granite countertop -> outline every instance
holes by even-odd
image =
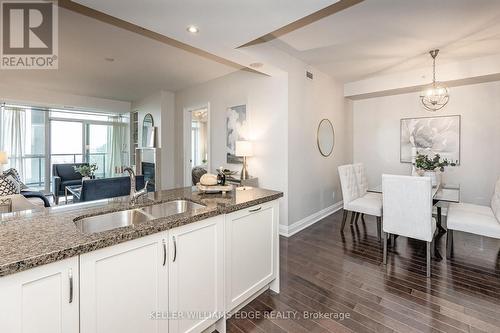
[[[130,240],[170,229],[214,216],[228,213],[280,198],[284,193],[258,188],[231,191],[224,194],[205,194],[198,192],[191,187],[149,193],[142,203],[133,206],[129,205],[128,197],[122,197],[72,205],[54,207],[37,211],[27,211],[0,215],[0,277],[18,272]],[[75,226],[74,219],[149,205],[183,198],[203,205],[206,207],[146,222],[93,234],[84,234]]]

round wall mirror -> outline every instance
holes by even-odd
[[[142,131],[142,141],[143,147],[154,147],[154,122],[153,117],[150,113],[146,114],[143,120]]]
[[[322,156],[326,157],[330,156],[333,150],[335,141],[334,129],[332,123],[327,119],[322,119],[319,124],[317,132],[317,142],[318,148]]]

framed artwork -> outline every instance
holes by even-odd
[[[412,149],[414,146],[419,154],[432,155],[438,154],[443,158],[460,163],[460,126],[461,118],[458,114],[453,116],[444,116],[401,119],[400,134],[400,163],[411,163],[412,159]]]
[[[236,141],[243,140],[245,139],[247,130],[247,114],[246,105],[239,105],[237,106],[229,107],[226,112],[226,149],[227,163],[232,164],[243,164],[243,158],[235,156],[235,145]]]

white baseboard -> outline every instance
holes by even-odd
[[[285,237],[289,237],[312,225],[322,219],[336,212],[341,209],[342,209],[343,205],[343,201],[341,201],[327,207],[320,211],[302,219],[288,226],[284,225],[279,225],[279,234]]]

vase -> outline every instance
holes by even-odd
[[[436,171],[425,171],[423,176],[431,178],[431,182],[433,187],[437,187],[440,182],[440,174]]]
[[[84,176],[86,177],[82,177],[82,183],[84,180],[88,180],[92,179],[88,176]]]

